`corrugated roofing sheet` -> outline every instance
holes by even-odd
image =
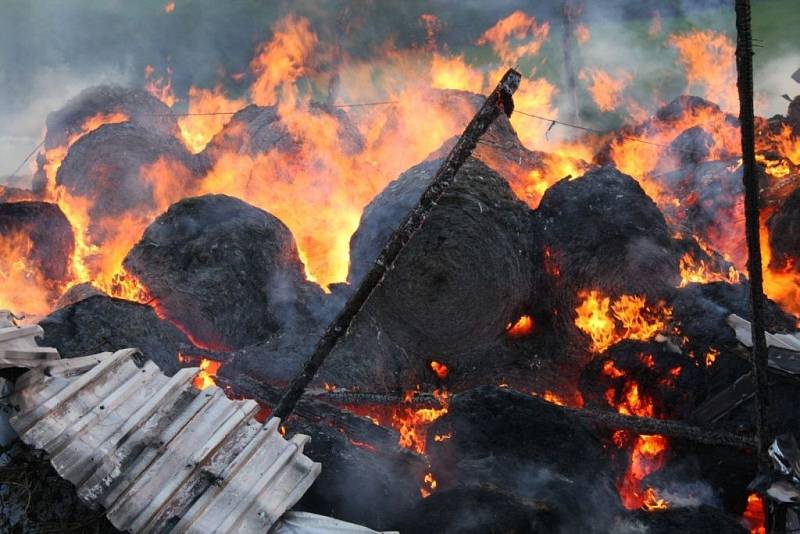
[[[231,400],[216,386],[199,391],[191,385],[198,368],[183,369],[169,378],[134,348],[65,360],[48,360],[19,378],[11,401],[17,412],[10,422],[25,443],[48,452],[58,474],[74,483],[80,496],[88,503],[105,507],[112,523],[121,530],[136,532],[210,533],[215,532],[267,532],[290,507],[297,502],[320,473],[320,466],[302,454],[308,436],[297,435],[286,441],[278,432],[279,420],[273,419],[262,425],[253,418],[258,408],[256,402]]]

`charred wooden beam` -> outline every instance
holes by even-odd
[[[645,435],[658,435],[683,439],[699,443],[744,449],[755,448],[756,442],[753,437],[741,435],[694,426],[681,421],[673,420],[665,420],[619,414],[612,412],[590,409],[581,409],[562,407],[583,419],[588,424],[610,429],[622,429]]]
[[[482,135],[502,112],[510,116],[513,110],[512,96],[519,86],[521,75],[513,69],[509,69],[472,119],[421,197],[419,202],[389,240],[370,271],[366,274],[358,288],[350,297],[342,310],[328,327],[301,371],[294,379],[274,410],[274,416],[284,419],[293,411],[296,404],[326,358],[339,341],[343,337],[371,294],[380,283],[387,271],[391,269],[396,259],[414,234],[422,227],[426,218],[452,183],[459,169],[471,154]]]
[[[752,364],[755,383],[755,422],[758,460],[761,470],[769,469],[768,450],[771,438],[767,420],[768,402],[768,354],[765,331],[764,302],[759,224],[759,188],[755,149],[755,126],[753,96],[753,56],[750,0],[736,0],[735,6],[737,34],[736,60],[737,64],[737,82],[740,104],[740,116],[745,200],[744,205],[752,320],[753,359]]]

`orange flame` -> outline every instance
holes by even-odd
[[[221,362],[202,358],[200,364],[198,373],[193,380],[192,384],[196,389],[203,390],[216,384],[214,378],[218,371],[221,366]]]
[[[700,89],[701,95],[718,103],[722,109],[729,111],[738,110],[738,94],[736,88],[735,47],[730,38],[723,34],[710,30],[698,30],[689,33],[672,35],[668,41],[670,45],[677,49],[680,61],[686,70],[687,81],[690,86]]]
[[[171,108],[178,100],[173,93],[172,84],[172,69],[169,67],[166,68],[166,77],[154,77],[155,68],[150,65],[146,65],[144,70],[145,78],[145,89],[151,94],[163,102],[167,106]]]
[[[633,79],[633,75],[626,71],[619,71],[613,74],[598,68],[588,68],[582,70],[579,74],[579,78],[588,83],[588,89],[598,107],[602,111],[612,111],[622,103],[622,94],[625,89]]]
[[[202,151],[214,136],[221,131],[223,127],[230,117],[227,113],[244,107],[245,103],[244,99],[230,99],[225,96],[222,87],[218,85],[213,90],[191,87],[189,91],[189,98],[188,115],[177,118],[183,142],[191,152],[196,154]]]
[[[47,280],[32,260],[33,244],[24,231],[13,231],[0,236],[0,309],[6,309],[34,315],[44,315],[48,313],[53,300],[57,297],[61,288],[58,281]]]
[[[545,22],[540,24],[533,18],[520,11],[515,11],[508,16],[500,20],[491,28],[485,31],[478,40],[476,44],[483,45],[489,44],[498,55],[504,64],[515,64],[519,58],[528,55],[536,55],[549,34],[549,24]],[[520,41],[520,45],[514,46],[512,40]]]

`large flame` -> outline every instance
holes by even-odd
[[[614,300],[597,290],[592,290],[579,293],[580,303],[576,310],[575,325],[591,338],[591,350],[596,353],[601,353],[613,345],[624,339],[648,341],[665,329],[672,315],[671,309],[662,303],[651,306],[647,304],[645,298],[640,296],[623,295]]]

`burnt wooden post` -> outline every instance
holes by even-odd
[[[758,170],[755,157],[755,138],[753,94],[753,55],[750,0],[736,0],[735,4],[737,35],[736,63],[737,67],[737,82],[740,104],[740,113],[739,117],[741,128],[743,167],[743,179],[745,195],[744,205],[752,320],[751,324],[753,341],[752,364],[755,384],[754,409],[755,414],[754,421],[755,425],[759,471],[765,474],[770,468],[768,453],[771,437],[768,421],[768,353],[765,334],[764,303],[762,265],[760,246],[759,187]],[[768,531],[773,530],[771,507],[765,498]]]
[[[519,86],[521,75],[515,69],[509,69],[472,119],[422,195],[417,205],[393,234],[357,289],[350,297],[342,310],[328,327],[301,371],[294,379],[273,412],[273,416],[285,419],[293,410],[296,404],[326,358],[338,342],[346,333],[351,324],[371,294],[381,281],[411,237],[422,227],[426,218],[452,183],[459,169],[475,148],[478,140],[500,114],[510,115],[513,110],[512,96]]]

